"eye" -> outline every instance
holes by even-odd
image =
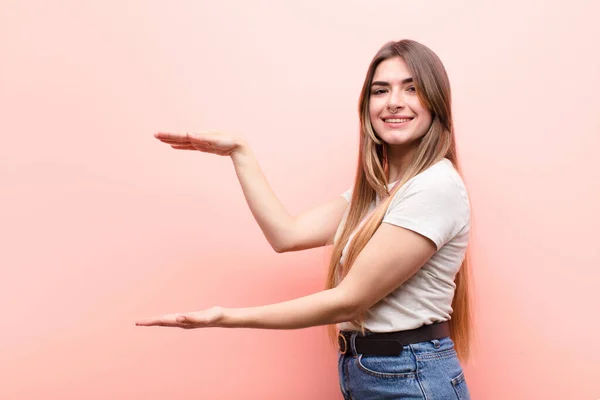
[[[409,86],[407,89],[408,92],[414,93],[416,92],[416,88],[413,86]]]
[[[387,92],[387,90],[385,89],[377,89],[373,90],[372,94],[377,95],[382,94]]]

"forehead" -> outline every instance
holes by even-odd
[[[392,83],[396,81],[400,82],[401,81],[412,76],[410,71],[407,65],[404,60],[400,57],[395,57],[384,60],[376,67],[375,73],[373,77],[373,81],[386,81]]]

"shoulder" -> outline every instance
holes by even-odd
[[[384,222],[410,229],[431,239],[436,245],[438,249],[461,232],[467,232],[470,221],[470,206],[465,185],[460,175],[449,160],[442,160],[416,176],[410,180],[394,195],[383,219]]]
[[[444,158],[407,182],[396,194],[391,204],[400,202],[408,197],[417,196],[422,200],[428,199],[442,203],[451,200],[464,207],[470,209],[469,199],[465,183],[460,175],[450,160]]]

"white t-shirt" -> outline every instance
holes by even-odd
[[[398,192],[389,207],[382,222],[399,226],[416,232],[432,240],[437,248],[437,252],[408,280],[368,310],[365,316],[365,329],[374,332],[387,332],[414,329],[426,324],[449,320],[452,312],[451,305],[455,289],[454,279],[463,262],[469,238],[470,226],[470,207],[465,184],[449,159],[443,159],[407,182]],[[358,327],[349,322],[338,324],[340,330],[358,330]],[[350,203],[352,190],[349,189],[341,195]],[[342,254],[341,261],[342,265],[346,257],[347,245]],[[375,206],[375,201],[371,206],[371,211]],[[354,238],[354,232],[349,241]]]

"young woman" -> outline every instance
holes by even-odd
[[[326,290],[301,298],[267,306],[234,309],[215,307],[197,312],[165,315],[138,321],[136,325],[177,327],[186,329],[206,327],[281,329],[295,329],[329,324],[331,337],[339,347],[339,364],[340,387],[345,399],[444,399],[470,399],[458,354],[463,360],[468,357],[469,319],[467,280],[467,248],[470,230],[470,206],[466,188],[459,172],[452,119],[450,86],[443,64],[430,49],[412,40],[386,43],[374,57],[367,72],[359,102],[360,132],[360,153],[354,185],[340,197],[295,217],[289,215],[272,192],[247,143],[239,137],[220,132],[193,134],[157,133],[155,137],[176,149],[197,150],[231,157],[249,207],[269,242],[276,252],[294,251],[333,244]]]

